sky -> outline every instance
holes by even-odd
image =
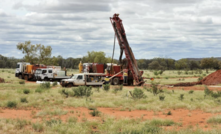
[[[75,58],[80,58],[86,55],[88,51],[104,51],[108,57],[112,55],[114,40],[114,31],[110,22],[110,18],[114,13],[118,13],[123,22],[127,38],[136,59],[150,59],[159,57],[176,59],[187,58],[221,57],[221,15],[221,0],[98,0],[94,1],[90,0],[0,0],[0,54],[7,57],[23,58],[24,54],[19,50],[17,50],[16,45],[29,40],[34,44],[40,44],[52,47],[52,56],[56,56],[60,55],[64,58],[72,57]],[[114,58],[118,59],[120,52],[118,42],[116,44]]]

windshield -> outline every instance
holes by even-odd
[[[41,69],[36,69],[35,73],[41,73]]]
[[[78,75],[75,75],[70,78],[72,79],[77,79]]]

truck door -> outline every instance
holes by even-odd
[[[48,78],[53,78],[53,72],[50,68],[50,70],[48,70]]]
[[[78,75],[77,79],[76,82],[77,80],[76,85],[85,85],[84,75]]]

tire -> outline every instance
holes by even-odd
[[[27,82],[28,80],[28,75],[25,75],[24,78]]]
[[[74,84],[70,83],[65,87],[72,87],[73,85]]]
[[[48,81],[50,80],[46,77],[45,79],[44,77],[44,81]]]
[[[18,77],[20,78],[18,79],[22,79],[22,75],[20,73]]]
[[[120,78],[116,77],[114,79],[113,77],[112,84],[115,85],[119,85],[119,79]]]

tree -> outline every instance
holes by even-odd
[[[17,49],[22,51],[23,54],[25,54],[24,58],[26,62],[30,62],[32,64],[37,64],[35,63],[49,65],[49,63],[52,64],[57,64],[51,61],[57,61],[55,60],[50,60],[51,56],[51,52],[52,50],[51,46],[46,46],[39,44],[33,45],[32,46],[31,41],[25,41],[25,43],[18,43],[17,48]],[[55,57],[53,58],[55,59]]]
[[[208,73],[208,69],[213,68],[219,68],[219,61],[218,60],[213,58],[213,57],[209,58],[205,58],[201,60],[201,67],[206,69],[207,74]]]
[[[25,41],[25,43],[18,43],[17,48],[17,49],[22,51],[23,54],[25,54],[24,58],[26,62],[34,63],[34,60],[33,59],[35,58],[37,49],[36,46],[31,44],[31,41]]]
[[[175,63],[175,65],[176,69],[180,69],[178,70],[183,69],[189,69],[188,62],[188,60],[186,59],[181,59],[179,60]]]
[[[149,67],[149,69],[158,70],[162,69],[162,67],[159,63],[158,61],[152,61],[149,65],[148,69]]]
[[[99,63],[104,63],[111,62],[111,58],[110,57],[106,58],[105,55],[105,53],[101,51],[98,52],[94,51],[90,51],[92,52],[88,52],[88,55],[83,57],[83,62]]]
[[[45,48],[45,46],[40,44],[36,44],[37,51],[39,51],[38,54],[38,63],[43,63],[41,64],[50,65],[48,64],[50,60],[51,54],[52,49],[51,46],[46,46]]]

